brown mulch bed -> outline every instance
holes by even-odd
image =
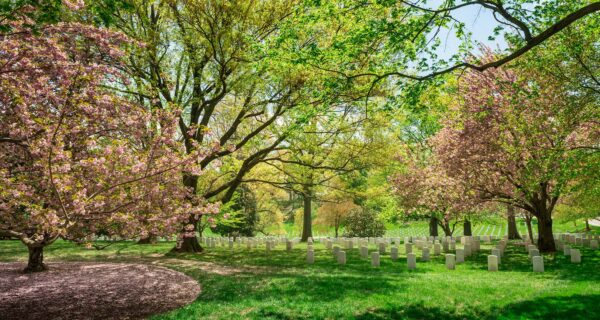
[[[110,263],[48,263],[50,270],[46,272],[27,274],[22,273],[24,263],[0,263],[0,318],[4,320],[18,319],[142,319],[154,314],[165,312],[192,303],[201,291],[197,281],[181,273],[162,267],[140,264]]]

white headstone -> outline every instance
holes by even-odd
[[[380,265],[380,257],[379,252],[375,252],[377,251],[371,253],[371,257],[372,263],[371,263],[373,267],[379,267]]]
[[[430,261],[430,255],[429,248],[424,247],[422,251],[422,261]]]
[[[450,270],[454,270],[455,268],[456,261],[455,256],[454,254],[446,254],[445,257],[446,267]]]
[[[532,249],[529,251],[529,255],[530,259],[531,259],[536,256],[540,256],[539,250],[537,249]]]
[[[480,251],[480,247],[481,243],[479,239],[477,239],[473,241],[473,246],[474,252],[476,252]]]
[[[569,245],[564,245],[563,250],[563,252],[565,256],[569,256],[571,251],[571,249]]]
[[[497,256],[498,258],[498,264],[501,264],[501,258],[500,249],[495,248],[491,250],[491,255]]]
[[[581,263],[581,254],[579,250],[580,249],[570,249],[571,262],[574,263]]]
[[[382,243],[379,243],[379,250],[380,254],[384,254],[386,251],[386,244],[384,242],[380,242]]]
[[[433,247],[434,249],[434,255],[436,255],[436,256],[441,254],[441,245],[439,243],[435,243]]]
[[[539,256],[533,256],[532,258],[533,268],[533,272],[544,272],[544,268],[543,257],[538,255]]]
[[[307,260],[306,260],[308,264],[313,264],[314,262],[314,251],[310,250],[308,251],[307,252]]]
[[[334,257],[338,258],[337,257],[340,250],[340,247],[338,246],[334,246],[333,249],[333,253]]]
[[[413,270],[416,269],[416,256],[414,253],[411,253],[407,254],[407,267],[409,270]]]
[[[338,264],[345,265],[346,263],[346,252],[344,251],[339,251],[337,256],[337,260]]]
[[[456,263],[463,263],[464,261],[464,250],[462,249],[456,249]]]
[[[488,271],[498,271],[498,257],[494,255],[489,255],[488,258]]]
[[[465,243],[464,248],[464,253],[465,257],[467,257],[471,256],[472,252],[472,248],[470,243]]]
[[[405,243],[405,250],[407,254],[410,253],[412,253],[412,244],[410,243]]]
[[[422,240],[418,240],[416,242],[415,240],[415,245],[419,251],[420,250],[423,248],[423,242]]]
[[[368,256],[368,247],[366,246],[361,246],[360,249],[360,254],[362,258],[367,258]]]
[[[397,260],[398,258],[398,247],[394,246],[391,249],[391,253],[390,253],[392,261],[393,260]]]
[[[591,240],[590,243],[590,248],[594,250],[596,250],[600,247],[599,246],[598,240]]]

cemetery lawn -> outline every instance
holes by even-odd
[[[285,252],[285,245],[279,245],[268,256],[263,247],[247,250],[245,246],[236,246],[233,252],[221,246],[197,255],[168,253],[174,243],[164,242],[154,245],[138,245],[131,242],[117,243],[103,250],[89,250],[71,243],[59,241],[44,250],[46,262],[75,261],[130,262],[162,265],[184,273],[198,280],[203,291],[191,305],[157,316],[152,319],[399,319],[600,319],[600,250],[593,251],[582,247],[582,264],[573,264],[564,255],[544,256],[546,273],[534,274],[524,249],[509,243],[498,272],[487,272],[487,257],[492,245],[482,243],[481,251],[453,270],[446,270],[443,256],[433,256],[431,262],[420,262],[418,253],[417,270],[407,271],[404,245],[400,246],[400,260],[391,262],[388,254],[381,256],[381,268],[370,267],[370,260],[361,259],[357,249],[347,251],[348,265],[338,266],[331,253],[320,243],[315,243],[315,265],[305,264],[306,244],[297,244],[291,253]],[[27,261],[27,249],[17,241],[0,241],[0,261]]]

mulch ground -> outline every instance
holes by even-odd
[[[197,281],[181,273],[162,267],[139,264],[109,263],[48,263],[50,271],[31,274],[23,274],[24,263],[0,263],[0,320],[17,319],[142,319],[154,314],[165,312],[188,304],[195,300],[200,292],[200,287]]]

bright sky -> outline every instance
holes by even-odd
[[[493,34],[493,29],[499,25],[492,15],[491,10],[483,8],[476,5],[460,8],[453,13],[453,17],[465,24],[467,31],[472,33],[472,39],[494,49],[505,49],[507,45],[502,36],[497,37],[494,41],[491,41],[487,38]],[[460,41],[454,36],[453,31],[448,35],[448,30],[445,30],[437,36],[442,37],[442,44],[438,51],[440,58],[447,59],[457,52]]]

